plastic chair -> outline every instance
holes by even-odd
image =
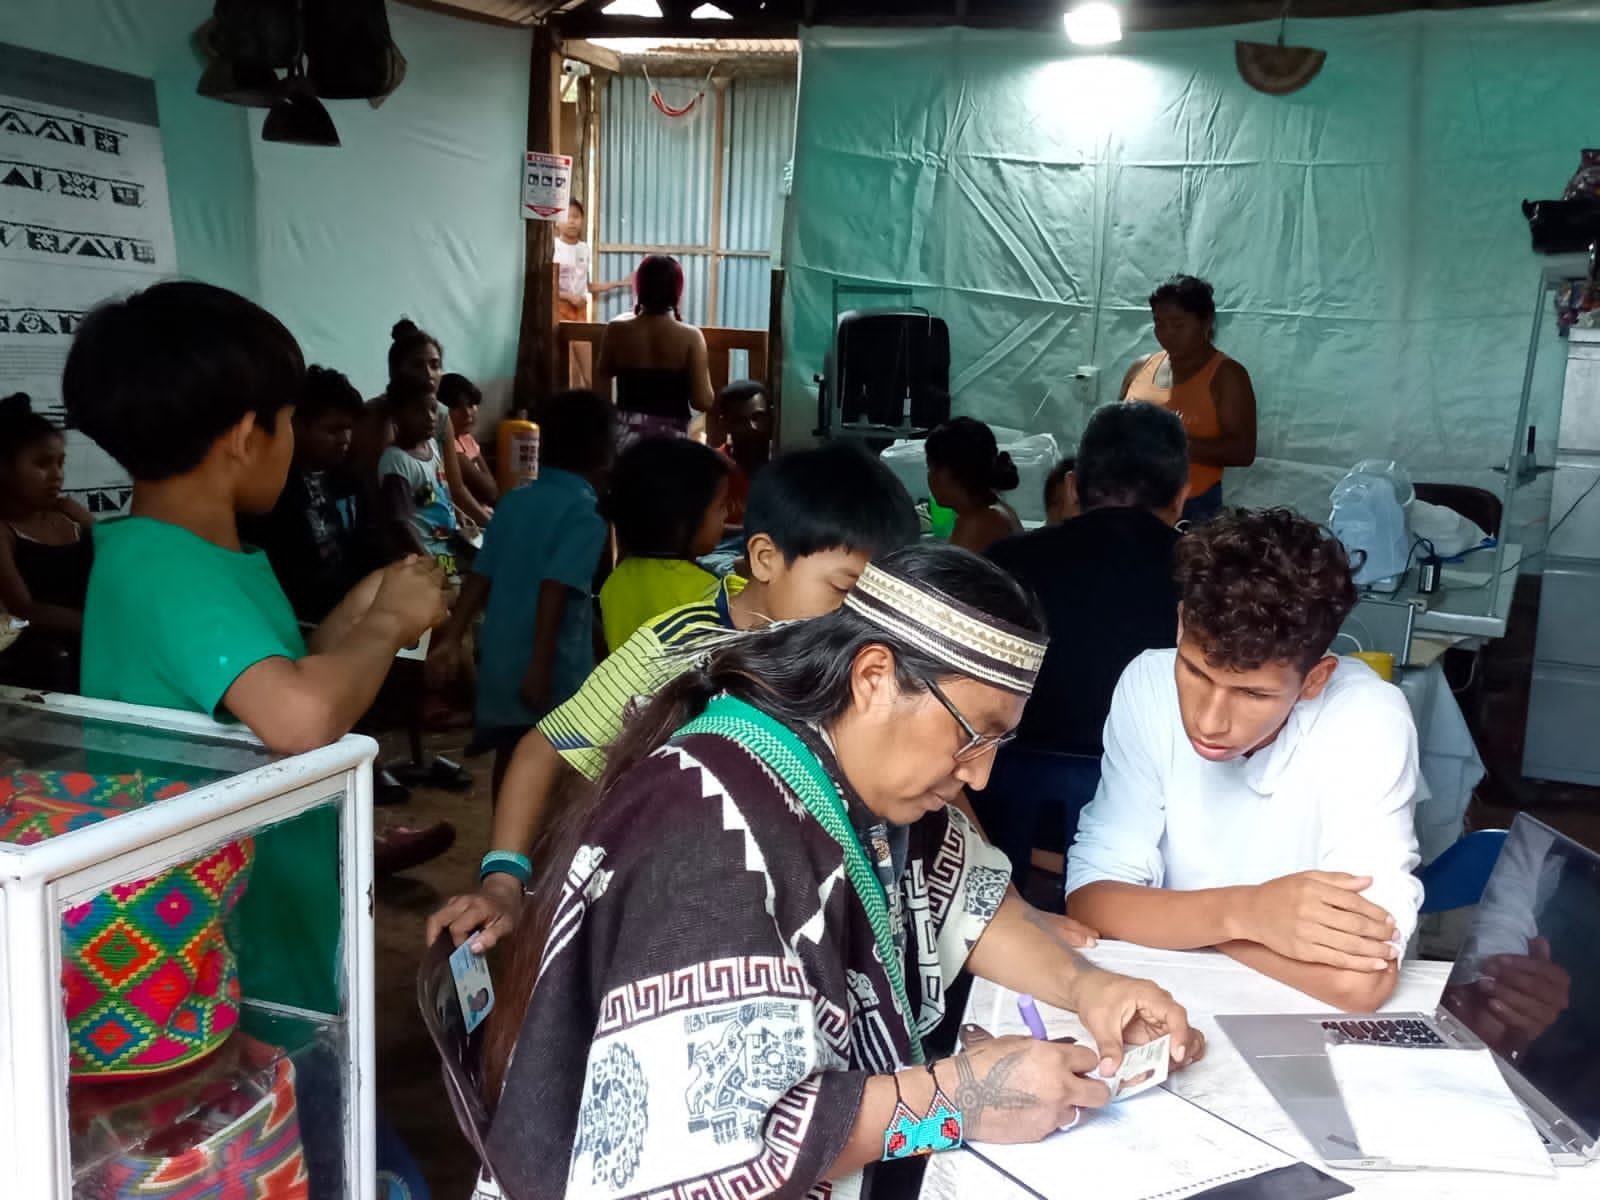
[[[1507,835],[1506,830],[1482,830],[1465,835],[1417,873],[1424,887],[1424,896],[1419,913],[1426,914],[1474,905],[1479,902]]]

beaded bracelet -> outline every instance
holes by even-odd
[[[480,865],[480,882],[490,874],[502,873],[514,876],[522,886],[526,886],[531,879],[532,863],[528,857],[519,853],[502,850],[490,850],[482,859]]]
[[[964,1133],[963,1115],[945,1094],[930,1063],[925,1066],[935,1087],[928,1113],[919,1119],[906,1104],[902,1095],[897,1073],[894,1077],[897,1101],[892,1117],[885,1131],[882,1161],[892,1161],[956,1149],[962,1145]]]

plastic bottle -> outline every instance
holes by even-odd
[[[498,424],[496,434],[497,457],[496,466],[496,483],[502,494],[537,478],[539,470],[539,426],[527,418],[526,412],[518,411]]]

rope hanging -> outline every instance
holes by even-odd
[[[647,67],[643,67],[643,74],[650,92],[650,100],[654,107],[664,115],[673,119],[683,118],[693,111],[706,96],[706,89],[711,80],[715,67],[707,71],[706,77],[696,94],[684,105],[680,107],[669,104],[649,76]]]

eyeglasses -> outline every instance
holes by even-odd
[[[929,679],[924,681],[932,694],[947,711],[967,736],[968,741],[954,753],[955,762],[966,763],[974,761],[1010,742],[1016,737],[1016,732],[1012,731],[1001,734],[982,734],[976,730],[935,682]]]

